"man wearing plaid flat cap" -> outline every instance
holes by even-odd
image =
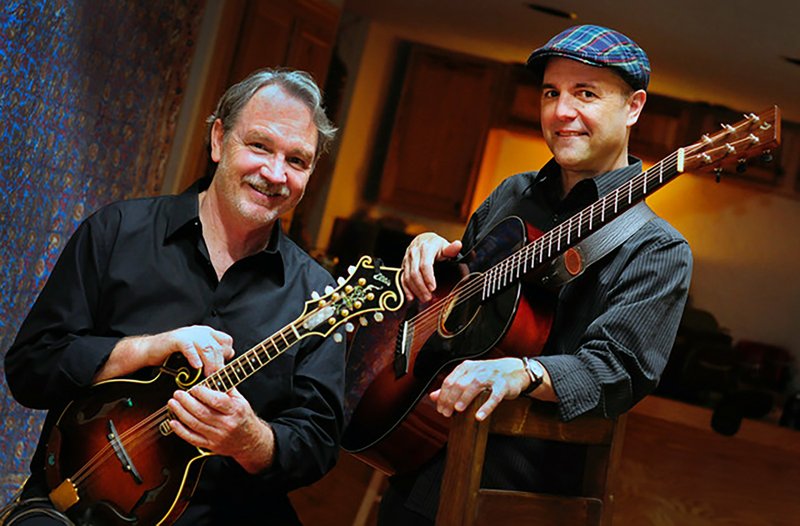
[[[490,390],[491,396],[476,414],[482,420],[504,399],[528,396],[557,404],[559,415],[565,422],[587,413],[613,418],[625,412],[655,388],[668,359],[688,293],[692,263],[691,250],[682,235],[647,209],[646,218],[617,240],[612,250],[597,257],[580,275],[559,286],[551,334],[541,354],[523,359],[516,357],[463,361],[430,396],[445,417],[464,410],[482,390]],[[641,161],[628,155],[629,135],[645,104],[651,68],[646,53],[629,37],[605,27],[585,25],[566,29],[531,54],[526,65],[541,77],[541,122],[543,138],[554,156],[541,170],[514,175],[504,180],[473,214],[461,240],[449,241],[432,232],[419,235],[408,247],[403,264],[403,283],[407,297],[427,302],[436,286],[432,263],[467,253],[498,223],[509,216],[518,216],[545,233],[641,173]],[[490,435],[482,481],[482,487],[548,492],[564,495],[579,495],[586,450],[581,446]],[[418,471],[393,477],[381,504],[380,525],[434,523],[444,463],[443,453]],[[523,282],[523,295],[535,294],[534,286]]]

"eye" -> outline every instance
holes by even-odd
[[[294,156],[287,159],[288,163],[297,169],[304,170],[307,168],[309,164],[304,158]]]
[[[250,148],[255,151],[259,153],[272,153],[273,149],[270,144],[257,141],[253,141],[255,142],[250,143]]]
[[[589,90],[584,90],[586,89],[578,91],[579,96],[584,99],[589,99],[596,98],[596,94]]]
[[[542,97],[545,99],[557,98],[558,94],[557,90],[553,89],[545,89],[542,93]]]

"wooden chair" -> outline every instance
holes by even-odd
[[[593,416],[581,416],[565,424],[559,419],[554,404],[547,404],[524,397],[502,402],[488,419],[482,422],[475,421],[475,413],[488,397],[488,393],[482,393],[467,410],[454,416],[450,428],[445,472],[436,524],[442,526],[517,524],[556,525],[611,525],[613,509],[613,481],[621,455],[625,417],[609,420]],[[502,490],[480,489],[480,483],[488,433],[533,437],[587,445],[588,449],[583,481],[583,495],[578,497]]]

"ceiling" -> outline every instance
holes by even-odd
[[[366,17],[390,28],[403,38],[509,62],[523,62],[531,50],[541,45],[558,32],[574,24],[599,24],[617,29],[634,39],[648,53],[653,70],[650,87],[651,92],[675,96],[688,100],[722,104],[741,111],[759,111],[773,104],[780,104],[784,119],[800,122],[800,66],[786,61],[783,57],[800,58],[800,0],[617,0],[613,2],[592,0],[539,0],[538,4],[578,14],[577,19],[571,20],[537,12],[526,7],[528,0],[343,0],[344,10]]]

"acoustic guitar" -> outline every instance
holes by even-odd
[[[684,172],[715,168],[718,178],[726,164],[739,165],[759,153],[766,158],[780,139],[780,113],[777,106],[758,114],[750,114],[734,125],[723,125],[721,132],[704,135],[699,142],[678,150],[544,234],[514,216],[499,223],[468,253],[449,264],[436,264],[437,289],[429,303],[408,302],[388,315],[384,324],[356,331],[352,338],[347,363],[345,408],[347,425],[342,441],[342,448],[388,475],[409,471],[421,465],[442,448],[447,438],[449,420],[439,414],[426,394],[439,387],[446,374],[464,359],[487,358],[499,351],[499,355],[538,355],[549,334],[552,316],[548,294],[522,295],[522,281],[541,276],[555,259]]]
[[[398,269],[375,265],[370,257],[364,256],[352,270],[348,279],[339,278],[339,287],[306,302],[303,312],[297,319],[204,379],[200,370],[192,369],[181,355],[174,355],[165,362],[153,379],[146,381],[115,379],[98,383],[91,388],[85,397],[72,401],[61,414],[48,440],[46,460],[46,479],[51,492],[48,496],[57,509],[92,524],[127,525],[171,525],[187,507],[206,458],[213,453],[194,447],[174,434],[168,423],[172,416],[165,404],[176,389],[190,390],[199,384],[214,390],[227,392],[256,373],[298,342],[311,336],[326,337],[332,333],[335,340],[343,341],[341,331],[333,332],[343,323],[348,333],[355,329],[350,321],[357,318],[360,325],[368,324],[365,314],[372,313],[375,321],[381,321],[383,313],[399,308],[403,301]]]

